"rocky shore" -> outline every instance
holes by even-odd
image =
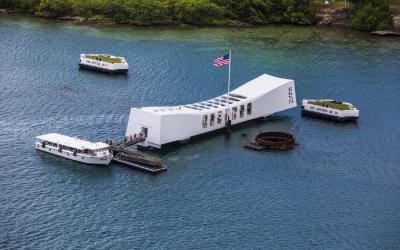
[[[350,24],[349,14],[347,10],[344,8],[332,8],[328,7],[326,8],[322,8],[317,10],[315,15],[318,21],[317,24],[320,25],[334,25],[349,26]]]
[[[63,21],[67,21],[78,24],[95,24],[104,25],[121,24],[125,24],[141,26],[163,26],[174,25],[178,25],[181,23],[174,21],[150,21],[142,22],[130,20],[126,21],[122,21],[118,22],[109,18],[88,18],[77,16],[62,16],[64,17],[59,17],[58,19]]]
[[[396,15],[398,16],[392,16],[393,23],[393,27],[394,31],[399,32],[400,32],[400,15]]]
[[[327,7],[316,10],[317,25],[321,25],[330,26],[330,25],[337,26],[345,26],[350,27],[350,18],[348,10],[344,8],[333,8]],[[373,31],[370,33],[374,35],[385,36],[400,36],[400,16],[392,15],[392,22],[393,30],[381,30]]]

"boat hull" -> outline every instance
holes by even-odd
[[[112,159],[112,155],[110,155],[102,157],[91,157],[84,155],[79,154],[75,156],[73,153],[64,151],[60,152],[55,148],[49,147],[48,146],[44,147],[39,143],[36,143],[36,150],[58,156],[68,159],[87,164],[94,165],[109,165]]]
[[[128,71],[128,69],[109,69],[98,67],[93,66],[81,63],[79,63],[80,68],[92,70],[101,72],[105,73],[114,74],[126,74]]]
[[[354,122],[358,120],[358,116],[348,116],[344,117],[326,114],[312,111],[307,110],[303,108],[302,107],[301,115],[304,116],[322,119],[326,120],[330,120],[340,122]]]

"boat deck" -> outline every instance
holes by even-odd
[[[89,59],[100,61],[103,61],[109,63],[122,63],[124,62],[122,58],[118,57],[111,56],[107,55],[93,55],[85,54],[85,57]]]
[[[334,101],[316,100],[315,100],[307,102],[310,104],[315,105],[322,107],[325,107],[339,110],[343,111],[344,110],[349,110],[352,108],[351,105],[349,105],[345,103]]]

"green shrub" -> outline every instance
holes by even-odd
[[[241,20],[256,24],[279,23],[300,24],[302,25],[311,24],[313,20],[313,13],[311,12],[309,0],[244,0],[240,1],[232,1],[227,5],[230,11],[235,14],[235,17]]]
[[[0,0],[0,8],[20,9],[27,10],[32,10],[39,5],[40,1],[41,0]]]
[[[355,29],[365,31],[382,30],[391,28],[390,15],[389,10],[385,8],[380,5],[377,6],[372,4],[365,4],[358,7],[355,12],[351,17],[351,27]]]
[[[217,4],[213,3],[208,0],[177,0],[174,5],[174,16],[176,20],[181,21],[185,23],[192,24],[214,24],[221,21],[225,18],[225,9]]]
[[[41,0],[39,6],[37,7],[37,11],[36,15],[40,16],[49,17],[56,17],[65,15],[71,13],[72,9],[71,8],[71,3],[67,0]]]
[[[125,19],[133,20],[138,21],[161,21],[170,19],[168,0],[139,0],[131,1],[133,0],[128,0],[124,2],[123,7],[125,14],[123,15]]]
[[[310,0],[0,0],[0,6],[4,8],[17,8],[29,11],[36,10],[36,15],[48,17],[56,17],[66,15],[76,15],[85,17],[102,16],[116,20],[132,20],[140,22],[174,20],[191,24],[220,24],[228,22],[230,20],[236,20],[259,24],[273,23],[310,24],[313,18],[309,5]]]

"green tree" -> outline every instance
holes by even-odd
[[[177,0],[174,5],[174,16],[176,20],[184,22],[190,24],[215,24],[221,22],[225,19],[225,9],[217,4],[213,3],[208,0]]]
[[[65,15],[71,13],[72,10],[70,1],[68,0],[41,0],[40,3],[37,8],[37,15],[47,17],[56,17]]]
[[[256,24],[277,23],[304,24],[311,24],[313,17],[309,5],[310,0],[0,0],[0,6],[4,8],[19,8],[30,12],[36,10],[36,15],[48,17],[57,17],[65,15],[75,15],[87,17],[92,17],[96,16],[112,18],[119,21],[128,20],[132,20],[140,22],[174,20],[191,24],[218,24],[225,23],[230,20],[236,20],[248,22]],[[360,1],[360,5],[364,1],[386,1],[384,0],[354,0]]]
[[[141,21],[161,21],[171,19],[169,12],[169,2],[166,0],[126,0],[123,5],[124,13],[123,18],[132,20]]]
[[[310,8],[310,4],[309,0],[283,0],[282,5],[284,10],[283,14],[283,18],[282,22],[292,24],[308,25],[312,23],[314,15],[311,10]]]
[[[389,0],[355,0],[351,9],[351,27],[355,29],[366,31],[378,30],[389,29],[391,28],[390,13],[390,4]]]

